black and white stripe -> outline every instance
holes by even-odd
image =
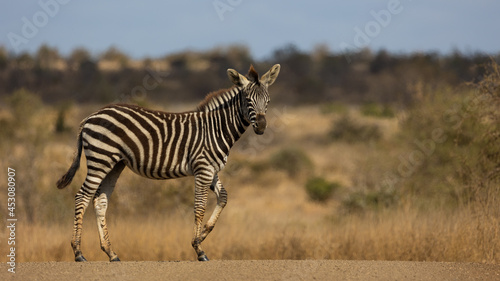
[[[151,110],[136,106],[121,104],[108,106],[91,115],[82,121],[78,138],[78,149],[74,162],[66,174],[58,181],[57,186],[62,189],[69,184],[79,166],[81,151],[86,155],[88,172],[85,181],[75,197],[75,214],[74,233],[72,243],[76,261],[85,261],[80,248],[83,214],[92,199],[97,217],[102,249],[107,253],[111,261],[119,260],[117,255],[112,251],[105,220],[108,199],[122,170],[126,166],[139,175],[153,179],[169,179],[195,175],[195,234],[192,244],[198,255],[198,260],[209,260],[199,246],[213,228],[227,200],[226,193],[216,174],[225,166],[230,149],[251,124],[257,134],[262,134],[266,128],[265,114],[269,100],[267,87],[273,83],[279,71],[279,64],[275,66],[259,80],[258,75],[252,66],[247,78],[233,70],[227,71],[235,87],[210,94],[194,111],[181,113],[170,113]],[[217,197],[217,205],[207,224],[203,228],[202,224],[209,189],[213,190]]]
[[[199,158],[206,158],[220,170],[225,163],[225,159],[230,149],[245,131],[249,124],[239,113],[239,109],[235,104],[240,104],[241,89],[235,88],[228,91],[229,100],[223,101],[233,105],[226,107],[220,105],[210,111],[203,112],[169,113],[148,110],[140,107],[128,105],[112,105],[104,108],[88,117],[82,128],[82,140],[86,156],[90,158],[94,166],[102,169],[106,167],[111,168],[113,164],[122,161],[137,174],[154,179],[169,179],[193,175]],[[213,103],[219,103],[219,99],[215,98]]]

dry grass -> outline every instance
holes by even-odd
[[[334,121],[340,119],[344,113],[321,113],[319,106],[297,108],[276,107],[268,113],[269,128],[264,136],[258,137],[249,132],[234,148],[225,171],[220,176],[229,194],[229,202],[213,232],[202,245],[211,259],[357,259],[435,261],[460,261],[498,263],[500,259],[500,222],[496,212],[490,211],[498,205],[467,202],[451,206],[411,193],[411,189],[401,189],[392,206],[365,205],[361,211],[352,211],[344,206],[353,194],[371,194],[381,191],[385,172],[396,169],[399,162],[399,156],[412,151],[412,140],[402,141],[398,118],[381,119],[363,116],[356,108],[348,108],[350,116],[358,121],[379,126],[382,132],[381,140],[364,143],[334,142],[327,136]],[[56,122],[57,110],[46,107],[34,113],[31,127],[17,128],[23,138],[17,138],[4,133],[0,145],[2,155],[9,155],[0,159],[0,170],[6,171],[9,166],[17,169],[17,212],[19,220],[16,232],[16,246],[18,261],[73,261],[70,243],[72,232],[73,196],[85,177],[84,164],[69,188],[57,191],[54,184],[70,165],[75,143],[75,131],[81,118],[91,112],[90,108],[73,107],[68,111],[67,124],[73,130],[60,134],[52,133]],[[193,180],[157,181],[146,180],[126,171],[118,182],[118,186],[111,199],[108,218],[111,240],[116,251],[122,260],[194,260],[196,256],[191,246],[193,223],[192,204]],[[271,155],[286,148],[302,149],[314,163],[310,171],[291,178],[286,172],[266,169]],[[322,205],[308,199],[304,184],[310,176],[318,176],[342,185],[330,200]],[[83,252],[88,260],[108,260],[100,249],[93,211],[90,206],[85,217],[83,237]],[[400,185],[404,186],[428,179],[417,174]],[[4,239],[0,243],[0,252],[5,254],[8,246]],[[0,116],[0,121],[12,118],[5,110]],[[1,192],[0,201],[6,203],[6,192]],[[0,173],[0,182],[6,182],[6,173]],[[6,210],[0,210],[1,219],[6,220]],[[211,194],[209,210],[213,207],[214,198]],[[498,192],[492,192],[489,197],[498,196]],[[6,261],[6,255],[1,255],[0,261]]]
[[[441,211],[431,216],[418,213],[411,209],[371,214],[363,217],[355,216],[342,217],[335,221],[321,220],[311,223],[299,217],[281,219],[277,222],[261,215],[245,214],[228,209],[224,217],[203,246],[211,259],[344,259],[430,261],[455,261],[497,263],[500,256],[500,240],[498,228],[499,223],[498,218],[491,218],[489,222],[468,213],[459,213],[451,214]],[[123,260],[195,260],[196,256],[190,245],[192,225],[190,216],[175,215],[159,220],[124,219],[110,224],[113,246]],[[72,261],[73,255],[69,244],[71,233],[71,225],[30,225],[21,223],[18,232],[18,261]],[[90,260],[107,260],[107,256],[99,249],[97,230],[92,221],[86,220],[83,249],[86,257]]]

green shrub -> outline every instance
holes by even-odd
[[[58,111],[58,113],[55,125],[55,130],[57,133],[61,133],[69,130],[69,129],[66,124],[65,118],[67,109],[66,107],[61,107]]]
[[[358,213],[363,212],[367,210],[375,210],[383,208],[391,207],[397,203],[398,195],[394,190],[380,190],[376,191],[362,191],[354,192],[349,195],[347,199],[343,200],[342,204],[345,210],[349,213]]]
[[[459,133],[458,136],[464,135],[464,132],[469,132],[470,140],[463,148],[464,151],[461,157],[461,165],[459,175],[465,187],[461,196],[467,201],[474,202],[476,206],[484,215],[497,218],[500,214],[498,206],[500,202],[500,148],[499,144],[500,134],[500,65],[493,61],[485,66],[485,74],[481,81],[470,85],[474,88],[474,96],[469,99],[464,107],[462,105],[462,120],[456,123],[456,128]]]
[[[378,125],[374,124],[362,124],[353,120],[352,118],[345,114],[343,117],[335,121],[331,130],[329,134],[330,138],[336,141],[341,140],[349,142],[358,142],[375,141],[381,139],[382,135],[381,130]]]
[[[425,200],[436,200],[447,206],[454,207],[471,201],[475,195],[477,190],[484,191],[488,190],[486,182],[492,179],[498,165],[497,159],[489,161],[484,152],[488,149],[498,150],[497,134],[500,128],[495,120],[500,120],[498,112],[499,99],[495,97],[495,89],[481,90],[481,84],[493,82],[498,84],[499,78],[495,78],[498,74],[484,75],[482,82],[470,85],[477,88],[473,91],[466,87],[456,89],[442,88],[424,91],[414,102],[405,115],[400,124],[401,130],[399,134],[400,142],[408,146],[407,152],[403,154],[401,165],[405,165],[410,168],[408,173],[403,177],[399,174],[401,179],[399,189],[413,194]],[[478,183],[480,178],[486,179],[483,183]],[[481,162],[488,165],[482,167]],[[489,195],[489,199],[496,196]]]
[[[28,139],[33,142],[38,140],[45,135],[46,125],[40,122],[39,114],[43,106],[41,98],[37,95],[25,89],[20,89],[15,91],[5,99],[13,118],[7,118],[0,120],[2,127],[2,137],[15,138],[19,140],[26,140]]]
[[[340,187],[340,184],[336,182],[327,182],[324,178],[320,177],[313,177],[308,180],[305,186],[307,194],[311,200],[319,202],[324,202],[328,200],[332,194],[336,190]]]
[[[7,101],[17,123],[21,122],[25,126],[35,114],[42,108],[43,104],[41,98],[37,95],[25,89],[19,89],[14,92],[9,96],[7,97]]]
[[[325,103],[320,106],[320,110],[322,114],[326,114],[333,113],[343,114],[347,113],[348,109],[347,106],[341,103],[335,102],[331,102],[329,103]]]
[[[298,174],[307,173],[311,171],[313,164],[309,157],[303,150],[296,148],[286,148],[277,152],[270,157],[269,164],[273,169],[281,170],[286,172],[290,176],[297,176]]]
[[[370,116],[384,118],[391,118],[395,116],[394,110],[388,105],[382,105],[375,103],[368,103],[364,105],[363,105],[360,110],[363,115],[366,116]]]

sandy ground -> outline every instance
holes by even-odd
[[[78,263],[72,262],[48,262],[26,263],[17,264],[15,275],[7,271],[8,266],[5,262],[0,265],[0,280],[142,280],[286,280],[500,280],[500,266],[483,264],[467,263],[417,262],[382,261],[363,261],[311,260],[299,261],[289,260],[246,260],[242,261],[212,261],[204,263],[198,262],[123,262],[119,263],[99,262]]]

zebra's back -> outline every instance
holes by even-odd
[[[88,161],[92,162],[92,166],[109,166],[123,160],[131,170],[145,177],[157,179],[166,179],[192,175],[192,156],[202,149],[202,138],[201,131],[203,124],[200,112],[170,113],[145,109],[141,107],[129,105],[112,105],[102,109],[88,117],[84,122],[82,130],[82,136],[85,153]]]

